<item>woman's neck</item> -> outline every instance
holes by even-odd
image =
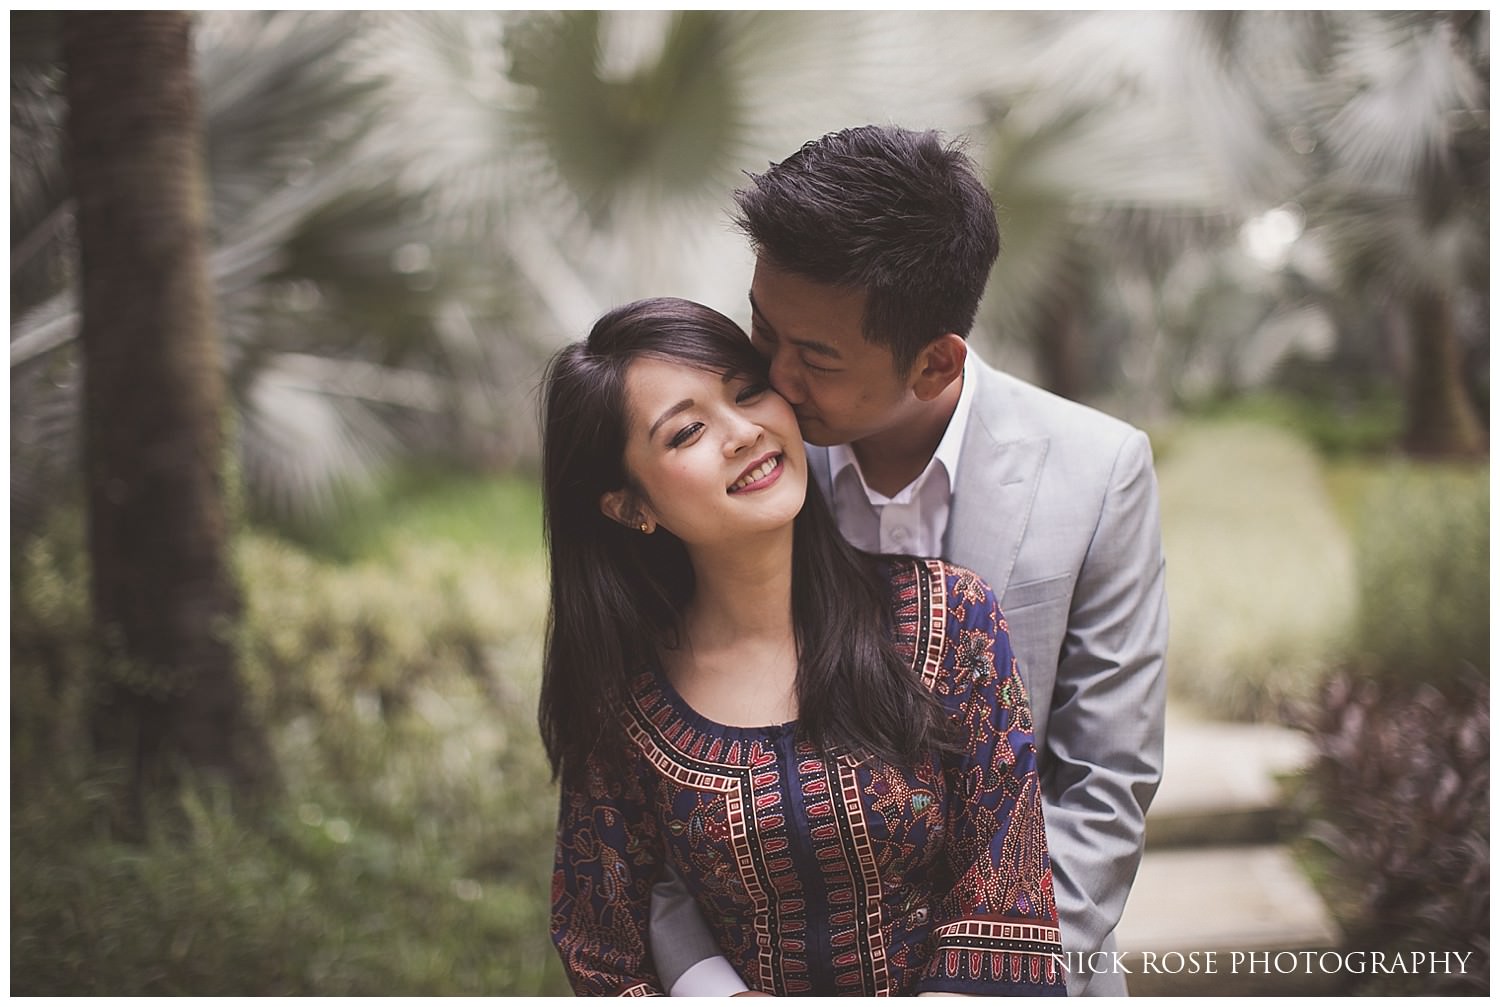
[[[732,725],[751,726],[786,722],[796,718],[795,685],[797,655],[791,605],[792,569],[792,529],[721,548],[691,550],[696,584],[694,597],[684,616],[682,646],[664,657],[669,677],[688,703],[709,719]]]
[[[731,646],[737,641],[781,636],[791,634],[792,532],[790,527],[781,532],[719,548],[691,550],[695,579],[695,595],[685,614],[685,629],[696,646]]]

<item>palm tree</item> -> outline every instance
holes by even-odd
[[[787,88],[807,87],[815,51],[833,36],[829,18],[806,18],[800,35],[776,14],[221,13],[199,14],[197,40],[213,218],[211,270],[219,302],[239,475],[251,512],[294,518],[328,513],[348,487],[367,484],[401,448],[505,464],[527,453],[535,436],[527,401],[544,355],[616,301],[667,288],[726,306],[743,302],[749,254],[724,224],[721,212],[741,168],[791,148],[815,130],[805,113],[777,115]],[[62,77],[53,54],[54,18],[18,14],[36,56],[13,66],[13,245],[12,394],[13,516],[20,532],[36,526],[76,461],[77,325],[69,188],[57,162]],[[577,115],[617,141],[594,148],[577,140]],[[562,75],[526,62],[535,45],[572,70]],[[713,143],[693,139],[707,118],[721,121]]]
[[[468,311],[496,304],[509,292],[481,274],[473,247],[439,243],[427,192],[407,178],[416,152],[385,127],[389,81],[359,51],[370,25],[358,15],[281,13],[201,13],[195,42],[205,125],[204,152],[211,189],[210,272],[218,300],[240,482],[253,512],[292,519],[326,513],[348,487],[367,483],[405,440],[418,446],[464,444],[463,434],[496,429],[494,404],[473,423],[458,423],[452,405],[480,373],[463,354],[474,342]],[[18,14],[33,56],[12,67],[13,174],[12,505],[18,532],[36,527],[77,462],[78,328],[71,190],[59,158],[63,75],[55,57],[55,19]]]
[[[213,273],[219,294],[235,436],[247,501],[256,513],[316,514],[336,505],[342,488],[369,482],[402,447],[506,463],[529,453],[534,436],[526,402],[542,356],[617,301],[666,290],[743,313],[750,254],[725,217],[740,176],[817,135],[859,121],[893,121],[971,134],[1005,214],[1007,245],[977,335],[1030,345],[1043,381],[1078,396],[1122,383],[1169,388],[1178,370],[1209,358],[1232,362],[1239,333],[1187,320],[1162,323],[1168,288],[1197,276],[1189,249],[1230,261],[1236,228],[1250,216],[1298,197],[1307,209],[1311,244],[1334,233],[1320,207],[1353,205],[1306,194],[1332,144],[1329,82],[1347,82],[1358,45],[1348,15],[888,13],[573,12],[202,13],[198,48],[213,199]],[[12,389],[13,517],[24,530],[70,463],[76,383],[69,191],[56,165],[59,78],[43,47],[35,60],[24,44],[12,66],[13,272]],[[47,15],[12,15],[19,38],[47,38],[26,28]]]
[[[92,727],[99,748],[131,766],[137,813],[143,792],[170,780],[179,757],[197,768],[221,772],[243,788],[254,789],[271,777],[269,748],[248,718],[227,631],[237,618],[238,598],[228,567],[221,428],[222,381],[206,257],[206,217],[189,15],[175,11],[135,14],[68,14],[62,38],[67,66],[69,162],[76,196],[80,252],[85,464],[94,620],[111,653]]]
[[[1013,215],[1007,265],[997,277],[999,314],[1069,305],[1067,270],[1025,268],[1022,217],[1066,213],[1067,225],[1036,228],[1042,250],[1098,247],[1098,230],[1078,229],[1103,211],[1157,206],[1179,218],[1223,197],[1201,178],[1184,188],[1169,145],[1143,169],[1129,159],[1151,147],[1106,124],[1141,105],[1042,74],[1056,54],[1074,51],[1085,21],[987,13],[848,15],[765,12],[545,12],[520,14],[203,14],[199,46],[214,219],[215,268],[244,486],[253,509],[284,513],[327,510],[342,486],[368,479],[402,442],[429,450],[458,443],[472,456],[511,459],[529,447],[530,417],[514,406],[528,396],[539,358],[617,301],[669,289],[743,314],[750,252],[725,221],[730,194],[743,175],[822,132],[862,121],[895,121],[983,135],[1000,96],[1009,104],[998,189]],[[52,464],[65,457],[68,406],[75,388],[68,348],[77,325],[69,288],[62,282],[12,322],[12,391],[24,419],[13,428],[13,505],[23,524]],[[1078,182],[1079,164],[1098,163],[1100,146],[1113,150],[1113,180]],[[35,219],[67,221],[66,188]],[[950,72],[935,82],[927,71],[934,51],[950,56]],[[49,255],[68,239],[65,227],[39,230]],[[1183,127],[1169,122],[1147,132],[1159,138]],[[1122,175],[1134,191],[1109,191]],[[500,432],[476,445],[474,431]],[[1011,296],[1011,279],[1032,290]]]
[[[1288,281],[1340,327],[1341,358],[1381,358],[1406,388],[1405,447],[1415,454],[1471,456],[1485,451],[1483,430],[1466,385],[1458,318],[1487,315],[1488,231],[1488,14],[1255,12],[1215,15],[1217,60],[1255,101],[1270,128],[1252,135],[1293,155],[1298,169],[1274,203],[1283,201],[1306,222],[1299,259],[1288,266]],[[1484,325],[1469,323],[1471,342],[1482,343]]]
[[[1368,305],[1383,305],[1389,329],[1407,336],[1407,351],[1393,361],[1407,388],[1407,448],[1419,454],[1482,453],[1483,433],[1464,382],[1459,319],[1487,317],[1487,14],[1175,13],[1025,18],[1030,57],[986,94],[993,110],[989,176],[1006,224],[1007,247],[991,286],[984,317],[999,332],[1028,335],[1042,382],[1069,395],[1086,394],[1105,378],[1084,366],[1113,368],[1116,381],[1131,357],[1156,362],[1151,383],[1169,390],[1193,361],[1217,358],[1220,380],[1233,384],[1237,357],[1272,329],[1340,324],[1344,342],[1380,343],[1387,334],[1368,330]],[[1276,206],[1307,223],[1281,279],[1249,266],[1232,246],[1242,224]],[[1173,316],[1172,304],[1226,307],[1225,295],[1238,304],[1239,322],[1214,313]],[[1110,352],[1107,313],[1131,320],[1115,338],[1135,352]]]
[[[999,207],[1005,247],[990,285],[983,315],[989,329],[1030,348],[1038,381],[1068,398],[1096,398],[1105,390],[1170,392],[1195,351],[1166,345],[1173,328],[1165,322],[1164,289],[1182,261],[1219,254],[1250,215],[1279,201],[1294,186],[1295,166],[1268,136],[1270,124],[1252,92],[1217,57],[1219,24],[1210,16],[1180,12],[1026,16],[1019,24],[1021,57],[984,94],[989,110],[987,176]]]
[[[1457,315],[1468,305],[1488,304],[1488,15],[1480,11],[1454,14],[1350,14],[1326,54],[1323,77],[1334,87],[1335,101],[1310,110],[1328,171],[1307,198],[1311,220],[1333,253],[1347,287],[1384,306],[1407,332],[1405,447],[1423,456],[1473,456],[1485,453],[1485,433],[1465,385]]]

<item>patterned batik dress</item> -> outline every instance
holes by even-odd
[[[657,669],[636,676],[624,716],[629,745],[624,766],[589,765],[578,784],[563,789],[553,890],[553,936],[572,986],[579,995],[650,995],[663,993],[649,947],[651,889],[671,863],[691,890],[721,950],[751,988],[778,995],[908,995],[928,990],[993,995],[1065,994],[1065,978],[1040,799],[1030,712],[994,594],[976,574],[938,561],[901,562],[890,565],[897,645],[958,726],[963,750],[902,769],[879,760],[827,756],[798,737],[793,725],[741,729],[713,723],[689,708]]]

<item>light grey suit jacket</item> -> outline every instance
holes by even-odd
[[[1032,706],[1051,860],[1065,951],[1088,953],[1113,950],[1113,935],[1142,855],[1145,813],[1160,781],[1163,750],[1167,616],[1157,493],[1149,442],[1141,430],[997,371],[975,358],[977,387],[959,461],[942,558],[979,572],[998,596]],[[1070,959],[1069,994],[1124,995],[1123,974],[1082,970]],[[653,908],[653,940],[660,948],[669,931],[676,948],[687,951],[681,928]],[[826,449],[811,447],[808,466],[827,496],[831,481]],[[656,953],[665,976],[681,974]]]
[[[980,573],[998,596],[1033,710],[1056,895],[1066,951],[1112,950],[1112,939],[1143,851],[1145,814],[1160,781],[1163,753],[1167,616],[1157,491],[1148,439],[1125,423],[1027,384],[975,360],[977,387],[959,461],[942,558]],[[1091,975],[1074,967],[1069,980],[1070,994],[1124,994],[1124,976],[1111,972]],[[827,451],[814,449],[808,466],[827,489]]]

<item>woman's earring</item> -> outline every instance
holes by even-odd
[[[644,534],[650,534],[650,528],[648,522],[642,521],[638,526],[640,531]]]

